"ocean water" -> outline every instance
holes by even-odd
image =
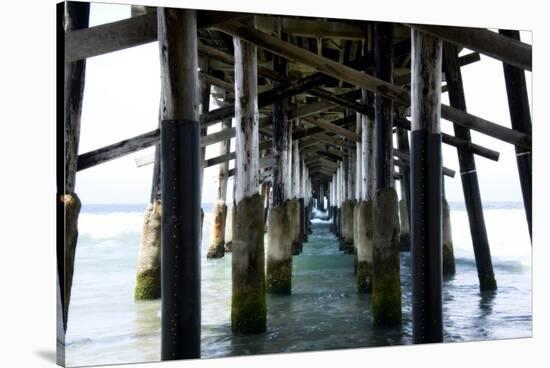
[[[202,329],[201,358],[363,347],[412,343],[410,257],[408,253],[401,253],[401,272],[403,325],[395,328],[378,328],[372,325],[370,296],[356,293],[355,277],[353,273],[353,256],[339,253],[337,241],[329,231],[328,221],[313,220],[313,231],[301,254],[293,258],[293,296],[268,296],[268,331],[258,335],[232,335],[230,327],[231,277],[231,253],[218,260],[205,260],[211,220],[211,205],[205,205],[202,251]],[[79,220],[79,233],[66,350],[67,366],[78,366],[155,361],[160,359],[160,301],[134,301],[133,293],[141,227],[145,205],[84,205]],[[485,293],[479,291],[475,264],[468,226],[467,215],[462,204],[450,203],[457,276],[444,281],[444,342],[530,337],[532,333],[531,292],[531,248],[523,208],[515,203],[484,203],[486,221],[498,291]]]

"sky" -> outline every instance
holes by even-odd
[[[79,153],[83,153],[156,129],[158,125],[158,110],[160,95],[160,71],[157,42],[87,59],[85,88],[82,114]],[[136,167],[135,158],[150,155],[153,149],[149,148],[77,173],[76,190],[83,204],[110,203],[144,203],[149,200],[153,165]],[[511,126],[502,66],[501,62],[481,55],[481,61],[462,67],[462,71],[468,112],[507,127]],[[476,162],[482,201],[507,201],[518,202],[522,200],[514,149],[511,145],[472,131],[473,142],[500,152],[500,160],[495,162],[476,155]],[[463,202],[457,154],[454,147],[443,144],[443,165],[457,171],[455,178],[445,177],[445,189],[448,201]],[[130,17],[130,7],[125,5],[91,3],[90,27]],[[207,203],[216,201],[218,166],[205,169],[202,201]],[[215,144],[207,147],[206,158],[217,156],[219,147]],[[453,134],[452,123],[442,120],[442,132]],[[522,41],[531,43],[531,32],[521,32]],[[526,72],[528,91],[531,98],[531,72]],[[442,96],[442,103],[448,104],[448,96],[445,92]],[[219,124],[209,129],[209,134],[220,129]],[[228,187],[228,199],[231,199],[232,179]]]

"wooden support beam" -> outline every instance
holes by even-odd
[[[513,129],[524,133],[531,136],[531,119],[528,95],[526,85],[525,72],[519,68],[504,63],[503,66],[508,99],[509,110]],[[530,236],[532,237],[532,161],[531,150],[516,147],[516,157],[525,212]],[[520,40],[520,36],[519,31],[500,30],[499,33],[511,39]]]
[[[410,166],[408,167],[404,167],[399,171],[402,175],[401,188],[401,196],[404,201],[405,209],[407,216],[408,225],[409,231],[409,239],[404,239],[407,240],[407,244],[402,244],[401,249],[410,249],[410,215],[411,203],[410,201],[411,197],[410,174]],[[401,152],[405,154],[410,155],[409,135],[407,130],[402,128],[397,128],[397,142],[398,148]],[[395,149],[394,152],[395,155]]]
[[[305,128],[302,130],[297,132],[293,132],[293,140],[302,139],[306,137],[316,136],[318,134],[326,131],[322,128],[317,126],[312,128]],[[330,124],[340,127],[353,121],[355,118],[351,116],[348,116],[341,119],[335,120],[330,122]]]
[[[393,155],[398,158],[399,158],[400,162],[395,165],[404,168],[408,168],[410,164],[410,154],[403,151],[394,149],[393,151]],[[442,174],[451,178],[454,178],[456,174],[457,173],[453,170],[444,166],[442,166]]]
[[[291,97],[309,90],[325,83],[329,78],[319,72],[314,74],[292,82],[285,83],[270,90],[261,93],[257,95],[258,108],[265,107],[283,99]],[[225,119],[235,116],[235,105],[229,105],[209,112],[208,114],[201,116],[201,125],[209,126],[217,123]]]
[[[486,29],[462,27],[410,24],[406,25],[416,30],[424,32],[435,37],[439,37],[455,45],[462,46],[474,51],[479,52],[513,66],[530,71],[532,70],[532,47],[518,40],[490,31]]]
[[[62,101],[58,98],[56,111],[57,119],[57,194],[56,198],[57,244],[57,273],[59,289],[59,304],[62,308],[61,315],[57,331],[59,341],[65,344],[65,334],[67,329],[77,243],[78,233],[78,220],[81,204],[75,190],[81,119],[85,80],[86,62],[82,61],[63,63],[64,57],[69,50],[63,39],[67,33],[88,28],[89,22],[90,3],[70,2],[57,3],[56,13],[57,59],[57,77],[56,81],[57,95],[63,97]],[[64,355],[58,359],[60,364],[65,364]]]
[[[489,245],[483,212],[483,210],[474,157],[471,151],[464,150],[460,147],[457,147],[462,185],[468,217],[481,290],[495,290],[497,286],[494,275]],[[446,42],[443,47],[443,67],[447,77],[447,84],[449,87],[449,100],[452,106],[457,110],[466,111],[466,103],[461,73],[458,63],[458,52],[457,47]],[[454,127],[455,136],[467,141],[471,141],[470,132],[466,127],[455,124]]]
[[[105,54],[153,42],[157,40],[157,12],[152,12],[147,14],[114,22],[79,30],[72,31],[66,34],[65,40],[67,47],[67,52],[65,55],[65,62],[71,62]],[[248,15],[239,13],[212,11],[198,11],[198,28],[207,28],[220,23],[238,19]]]
[[[459,63],[461,67],[480,61],[480,54],[476,52],[473,52],[462,56],[459,59]],[[398,76],[394,76],[394,84],[401,86],[404,85],[409,85],[411,81],[411,72]],[[442,86],[442,92],[446,92],[446,86]]]
[[[376,190],[384,188],[389,188],[393,186],[393,158],[392,154],[393,138],[393,100],[387,98],[380,94],[374,94],[374,100],[375,122],[374,126],[375,130],[375,150]],[[374,76],[380,80],[391,83],[393,74],[393,38],[392,34],[393,24],[377,22],[374,26]]]
[[[84,153],[78,156],[77,172],[124,156],[158,144],[160,134],[160,130],[157,129],[95,150]],[[476,154],[494,161],[498,161],[499,157],[499,152],[484,147],[444,133],[442,133],[442,137],[443,143],[469,150]],[[351,146],[342,141],[337,141],[332,137],[329,139],[327,135],[323,135],[325,129],[318,127],[313,127],[294,132],[292,136],[293,140],[303,139],[307,137],[314,137],[318,138],[320,134],[324,141],[350,148]],[[201,147],[207,146],[213,144],[235,137],[235,127],[228,128],[201,138]],[[397,126],[404,129],[410,130],[410,123],[407,119],[397,117],[393,120]],[[355,116],[350,116],[330,122],[330,124],[340,126],[347,124],[355,120]],[[152,157],[141,165],[144,165],[153,162]]]
[[[373,117],[374,113],[373,108],[359,103],[350,98],[356,98],[360,97],[360,90],[356,90],[342,95],[337,95],[331,92],[325,90],[321,88],[317,88],[309,91],[309,94],[321,98],[325,100],[344,107],[349,108],[357,112]]]
[[[206,114],[210,111],[210,94],[211,86],[206,79],[201,79],[199,76],[199,116]],[[209,72],[208,71],[208,59],[204,57],[198,59],[198,63],[199,69],[205,73]],[[199,143],[202,138],[207,136],[208,129],[205,125],[200,128],[200,134]],[[200,159],[200,163],[202,164],[204,160],[206,152],[206,147],[201,146],[200,149],[201,158]],[[203,178],[204,174],[204,169],[202,167],[200,177],[201,189],[199,193],[202,199]],[[201,235],[202,233],[202,222],[201,224]]]
[[[225,80],[215,77],[202,70],[199,73],[199,77],[200,81],[205,83],[209,85],[214,85],[219,87],[225,90],[226,94],[226,98],[230,98],[233,97],[233,84],[225,81]]]
[[[273,104],[272,111],[272,153],[274,166],[273,171],[272,197],[271,206],[276,207],[283,205],[287,197],[288,188],[284,188],[290,174],[288,157],[292,138],[292,131],[291,122],[287,115],[288,99],[283,99]],[[281,75],[286,76],[288,72],[288,60],[275,55],[273,58],[273,68],[275,72]],[[279,85],[282,82],[275,82],[275,86]]]
[[[380,326],[400,325],[402,317],[401,306],[399,253],[400,249],[398,236],[399,230],[398,205],[397,195],[394,186],[392,145],[393,101],[379,92],[374,95],[375,120],[374,125],[375,144],[374,153],[376,184],[373,200],[373,231],[374,237],[372,255],[372,311],[374,324]],[[391,83],[393,74],[393,23],[375,22],[373,26],[374,32],[374,74],[377,79]]]
[[[455,147],[460,147],[465,150],[467,150],[475,154],[486,158],[495,161],[499,161],[499,152],[495,151],[455,136],[450,135],[442,132],[442,142]],[[410,130],[411,129],[411,125],[410,121],[405,118],[400,117],[396,117],[394,120],[395,125],[399,128]]]
[[[200,229],[201,225],[200,204],[200,172],[201,168],[200,155],[198,111],[198,89],[197,20],[195,11],[165,8],[158,8],[158,28],[160,57],[162,101],[161,112],[161,135],[160,139],[161,155],[162,216],[161,239],[161,292],[162,296],[161,309],[161,360],[168,360],[200,358],[201,301],[200,292]]]
[[[354,132],[350,130],[331,123],[323,120],[310,117],[307,117],[302,119],[303,120],[322,129],[329,131],[350,139],[355,142],[359,141],[360,137]]]
[[[236,139],[235,186],[234,195],[237,208],[233,234],[232,277],[231,325],[233,333],[261,333],[266,331],[267,318],[264,247],[264,213],[263,200],[258,192],[259,182],[259,97],[257,91],[257,49],[255,45],[246,42],[238,37],[233,38],[235,58],[235,105]],[[252,17],[250,27],[254,28]]]
[[[322,21],[310,19],[286,18],[283,19],[283,30],[290,35],[314,38],[348,39],[361,40],[365,38],[365,31],[358,25],[350,23],[346,23],[329,20]]]
[[[442,292],[442,168],[440,108],[441,88],[442,41],[418,31],[412,30],[412,89],[411,178],[412,203],[411,216],[411,235],[413,332],[413,343],[430,343],[443,341]]]
[[[410,103],[410,96],[407,91],[388,82],[379,79],[362,72],[283,41],[264,33],[258,31],[239,23],[232,23],[228,22],[217,26],[221,31],[237,36],[261,47],[265,48],[278,55],[312,66],[321,72],[336,78],[343,80],[392,100],[407,107]],[[530,149],[531,138],[525,134],[496,124],[446,105],[442,105],[442,117],[460,125],[512,144]]]
[[[353,104],[355,102],[349,99],[356,98],[362,91],[355,90],[339,95],[333,93],[324,89],[319,88],[315,88],[308,91],[309,94],[319,97],[325,100],[305,105],[299,106],[295,109],[289,110],[288,115],[289,120],[316,114],[330,109],[338,105],[345,106],[350,100]],[[355,104],[354,107],[358,108]]]

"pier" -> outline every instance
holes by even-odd
[[[403,323],[402,254],[410,252],[410,272],[413,343],[443,342],[443,279],[456,273],[449,206],[444,189],[444,177],[461,181],[475,258],[480,291],[498,291],[492,260],[475,162],[480,156],[498,166],[499,152],[472,142],[471,130],[515,146],[526,221],[531,234],[531,122],[524,71],[531,71],[531,46],[521,42],[517,31],[375,22],[133,6],[131,18],[89,28],[89,3],[68,2],[57,4],[58,86],[64,101],[58,101],[58,160],[57,216],[62,229],[58,236],[57,260],[64,331],[70,323],[70,301],[81,204],[75,186],[79,172],[154,146],[156,151],[144,164],[153,165],[152,189],[144,215],[134,294],[136,300],[162,300],[161,360],[201,358],[201,263],[231,256],[231,331],[236,335],[260,335],[267,331],[269,313],[268,296],[293,299],[296,264],[294,260],[305,252],[311,239],[319,239],[311,220],[322,213],[335,248],[352,258],[353,291],[369,295],[369,313],[376,328],[393,328]],[[161,84],[158,129],[84,153],[78,150],[87,58],[155,42],[159,45]],[[479,61],[482,55],[502,62],[512,127],[468,113],[460,68]],[[206,257],[201,257],[203,171],[211,166],[218,166],[218,182]],[[459,167],[450,167],[443,160],[442,145],[456,148]],[[219,145],[218,155],[207,159],[204,150],[211,145]],[[454,135],[441,132],[445,123],[453,127]],[[441,103],[441,95],[449,95],[449,105]],[[208,133],[217,124],[222,130]]]

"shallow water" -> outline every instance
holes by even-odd
[[[409,253],[401,253],[401,269],[403,325],[397,328],[377,328],[372,325],[369,295],[357,294],[353,266],[353,256],[342,254],[326,222],[316,221],[302,254],[293,258],[293,296],[268,296],[268,330],[264,335],[232,335],[230,329],[231,271],[231,253],[218,260],[206,260],[206,248],[210,226],[210,206],[205,206],[202,252],[202,334],[201,353],[203,358],[253,354],[333,349],[402,344],[410,344],[412,340],[410,266]],[[158,361],[160,356],[160,301],[134,302],[133,293],[143,206],[112,206],[84,206],[79,222],[80,236],[77,251],[66,352],[66,361],[68,366]],[[480,293],[465,212],[460,206],[453,206],[452,216],[457,272],[455,277],[444,281],[444,341],[468,341],[531,336],[531,250],[522,209],[504,205],[488,207],[485,212],[495,271],[499,288],[496,293]]]

